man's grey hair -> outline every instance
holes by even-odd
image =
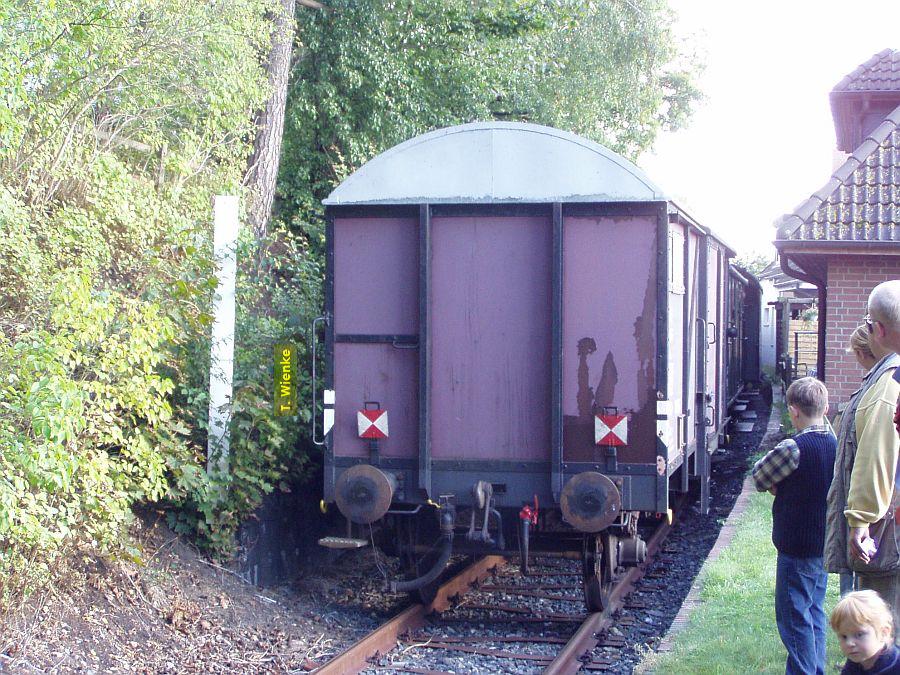
[[[871,292],[868,299],[868,311],[872,319],[879,321],[892,330],[900,330],[900,279],[883,282],[875,287]]]

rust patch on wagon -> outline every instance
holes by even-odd
[[[591,337],[580,338],[577,344],[578,363],[577,380],[578,389],[576,395],[576,399],[578,411],[578,417],[580,421],[588,421],[592,424],[593,408],[593,391],[590,385],[590,372],[587,361],[587,357],[597,351],[596,341]]]
[[[596,448],[594,444],[594,390],[590,385],[590,378],[589,356],[597,352],[597,346],[594,338],[587,336],[579,339],[577,343],[577,352],[578,358],[576,399],[578,415],[564,415],[563,420],[563,442],[565,450],[565,460],[570,461],[593,461]]]
[[[612,405],[615,400],[615,389],[618,382],[618,373],[612,352],[609,350],[603,364],[601,376],[599,383],[596,389],[595,404],[595,411],[599,411],[605,406]]]
[[[655,297],[655,274],[649,270],[641,314],[637,316],[634,322],[634,336],[638,358],[640,366],[637,372],[637,391],[639,396],[643,395],[654,387],[654,362],[657,348],[654,327],[656,298]],[[646,397],[638,402],[642,408],[646,403]]]
[[[655,364],[657,349],[655,324],[656,314],[656,278],[655,271],[651,269],[648,273],[641,313],[635,318],[633,335],[639,366],[635,374],[638,400],[638,410],[631,412],[629,445],[620,452],[620,461],[642,463],[655,462],[656,450],[655,420],[656,408]]]

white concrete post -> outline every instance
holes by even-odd
[[[227,472],[230,440],[229,425],[231,414],[235,318],[236,243],[239,224],[239,200],[237,196],[215,195],[214,200],[214,253],[217,264],[218,285],[214,299],[211,352],[208,447],[207,452],[207,473]]]

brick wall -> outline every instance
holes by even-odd
[[[828,260],[827,314],[826,327],[825,382],[830,394],[832,413],[836,408],[835,403],[846,401],[851,393],[857,388],[864,373],[852,354],[846,352],[852,332],[861,323],[865,315],[868,295],[872,288],[882,281],[900,278],[900,256],[835,256]]]

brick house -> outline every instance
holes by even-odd
[[[833,401],[845,401],[857,387],[863,373],[852,355],[846,351],[851,333],[866,315],[866,302],[869,291],[881,281],[900,278],[900,50],[887,49],[876,54],[843,79],[830,93],[838,150],[850,154],[825,185],[779,222],[775,243],[784,273],[814,285],[818,293],[819,321],[817,373],[829,388]]]

